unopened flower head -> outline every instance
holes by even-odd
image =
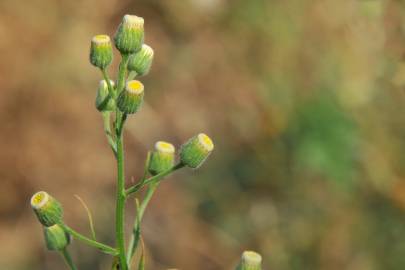
[[[117,105],[120,110],[124,113],[128,114],[132,114],[138,111],[141,105],[142,105],[144,93],[144,88],[143,84],[139,81],[135,80],[127,81],[124,91],[121,92],[118,98]]]
[[[210,137],[203,133],[201,133],[189,140],[189,141],[182,145],[180,152],[180,158],[182,163],[192,168],[197,168],[202,165],[202,164],[214,149],[214,145]]]
[[[102,112],[105,111],[111,111],[115,110],[115,102],[113,97],[109,95],[109,91],[107,82],[105,80],[101,80],[98,89],[95,104],[97,109]],[[113,89],[115,85],[111,79],[110,81],[110,85]]]
[[[49,250],[60,251],[67,247],[68,246],[70,242],[70,238],[69,234],[66,233],[60,225],[56,224],[49,227],[44,227],[44,236],[46,244],[46,245]]]
[[[141,50],[135,54],[131,56],[129,61],[128,64],[128,70],[137,72],[137,75],[142,76],[148,74],[150,70],[153,60],[154,53],[153,49],[149,46],[145,44],[143,44]]]
[[[241,270],[260,270],[262,269],[261,265],[262,259],[261,255],[253,251],[244,251],[242,255],[240,264],[238,269]]]
[[[123,54],[132,54],[138,52],[141,48],[144,41],[144,18],[133,15],[125,15],[121,23],[118,28],[114,38],[116,48]]]
[[[45,226],[48,227],[61,222],[62,221],[63,211],[61,206],[59,202],[47,193],[43,191],[41,191],[34,194],[31,199],[31,205],[40,222]]]
[[[95,66],[101,69],[104,69],[110,65],[113,59],[113,54],[111,42],[110,37],[107,35],[97,35],[92,38],[91,42],[90,55],[90,62]]]
[[[150,161],[149,166],[149,172],[153,175],[155,175],[165,171],[168,170],[173,167],[174,163],[175,155],[175,147],[171,144],[167,142],[161,141],[157,141],[159,142],[156,142],[154,151],[152,152]]]

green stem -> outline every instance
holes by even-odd
[[[137,246],[141,234],[140,225],[139,220],[140,222],[139,213],[139,208],[140,208],[138,199],[136,198],[135,197],[136,213],[136,214],[133,227],[133,231],[131,237],[130,242],[128,246],[127,257],[127,261],[128,265],[131,265],[131,260],[136,250],[135,246]]]
[[[109,92],[109,97],[114,97],[114,89],[111,84],[110,79],[107,73],[106,69],[101,69],[103,76],[103,77],[107,84]]]
[[[65,260],[66,264],[68,265],[71,270],[77,270],[77,268],[74,263],[67,249],[65,247],[64,249],[60,251],[62,255]]]
[[[115,98],[115,94],[113,86],[112,86],[108,75],[105,69],[101,69],[103,76],[103,77],[107,84],[108,90],[108,96],[102,101],[103,102],[96,107],[99,108],[97,109],[104,108],[110,100],[111,98]]]
[[[135,79],[137,77],[137,73],[134,71],[130,71],[128,77],[128,81],[131,80]]]
[[[140,230],[140,219],[141,221],[140,214],[140,210],[139,212],[140,207],[137,198],[136,201],[136,213],[133,227],[133,231],[128,246],[127,257],[127,261],[128,265],[130,265],[131,259],[136,250],[137,245],[138,245]],[[148,151],[145,163],[143,176],[139,182],[139,183],[143,183],[145,181],[148,174],[149,167],[150,163],[151,153],[152,152]]]
[[[124,88],[125,84],[125,80],[127,72],[127,67],[129,59],[129,55],[125,54],[122,54],[122,58],[119,67],[117,83],[117,90],[116,92],[117,96],[119,95]]]
[[[129,188],[125,190],[126,196],[127,196],[138,191],[139,190],[143,187],[150,184],[156,183],[162,180],[162,178],[175,171],[185,166],[182,162],[179,163],[171,168],[161,173],[147,179]]]
[[[61,227],[69,234],[76,239],[85,243],[100,250],[105,253],[115,256],[118,255],[118,250],[107,245],[100,243],[85,236],[77,232],[66,225],[64,224],[60,224]]]
[[[152,184],[149,186],[144,198],[144,199],[141,204],[139,210],[139,216],[140,220],[142,220],[145,210],[149,203],[153,195],[159,184],[160,183],[155,183],[157,184]]]
[[[110,112],[102,112],[103,121],[104,125],[104,131],[106,135],[107,139],[108,142],[115,156],[117,156],[117,147],[113,137],[113,135],[111,131]]]
[[[116,139],[117,153],[116,157],[117,161],[117,187],[116,210],[116,245],[117,243],[120,270],[127,270],[128,268],[126,259],[125,248],[125,236],[124,232],[125,214],[125,202],[126,198],[125,187],[124,160],[123,130],[124,122],[125,124],[126,115],[121,113],[117,107],[116,113],[115,124]],[[122,54],[122,58],[119,67],[117,82],[116,94],[117,98],[121,92],[124,88],[127,70],[127,66],[129,58],[129,54]]]
[[[122,134],[117,134],[117,167],[118,175],[117,190],[116,213],[116,239],[119,253],[120,265],[120,270],[127,270],[127,266],[125,252],[125,241],[124,230],[125,208],[125,201],[126,197],[125,190],[124,162],[123,138]]]
[[[140,206],[138,209],[138,211],[134,225],[133,234],[129,247],[128,254],[127,252],[127,257],[128,261],[130,261],[134,254],[136,250],[139,243],[139,237],[136,237],[136,232],[141,228],[139,228],[145,211],[153,195],[159,184],[159,181],[158,183],[150,185]]]

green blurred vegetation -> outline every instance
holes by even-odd
[[[156,59],[150,76],[145,77],[146,107],[129,123],[127,160],[134,165],[127,168],[127,175],[141,176],[144,156],[156,140],[170,140],[178,145],[193,134],[202,130],[214,138],[217,150],[199,172],[184,171],[162,185],[145,216],[144,232],[149,269],[232,269],[243,249],[253,249],[262,253],[266,269],[314,269],[399,270],[405,268],[405,2],[397,0],[303,0],[280,1],[260,0],[245,1],[235,0],[109,1],[105,0],[63,1],[40,0],[24,1],[2,0],[0,4],[0,80],[2,91],[0,102],[0,118],[2,125],[0,136],[0,175],[2,183],[0,206],[0,269],[64,269],[58,255],[45,251],[41,232],[29,208],[28,199],[34,191],[46,189],[63,203],[69,225],[88,233],[85,213],[72,194],[79,194],[94,212],[98,237],[105,242],[111,242],[114,180],[114,163],[102,133],[102,124],[93,105],[99,75],[88,63],[88,49],[91,36],[107,30],[111,36],[124,13],[133,13],[145,18],[147,31],[146,42],[154,48]],[[73,255],[82,269],[107,269],[108,258],[75,242]]]

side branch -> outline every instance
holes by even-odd
[[[64,224],[60,224],[61,227],[69,234],[76,239],[85,243],[88,245],[96,248],[103,252],[114,256],[118,255],[118,251],[114,248],[91,239],[77,232],[71,228]]]
[[[184,167],[185,166],[184,164],[180,162],[171,168],[161,173],[149,178],[144,181],[142,181],[139,183],[125,190],[126,196],[127,196],[138,191],[139,190],[143,187],[147,185],[157,183],[161,181],[164,177],[177,170]]]

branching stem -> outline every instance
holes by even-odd
[[[137,184],[127,189],[126,188],[125,194],[126,192],[126,196],[128,196],[138,191],[143,187],[151,184],[160,182],[160,181],[164,179],[162,178],[177,170],[184,167],[185,166],[182,162],[179,163],[171,168],[161,173],[151,177],[142,182],[140,182]]]
[[[77,232],[71,228],[64,224],[60,224],[61,227],[74,238],[87,244],[88,245],[96,248],[103,252],[114,256],[118,255],[118,253],[117,249],[111,247],[91,239]]]

